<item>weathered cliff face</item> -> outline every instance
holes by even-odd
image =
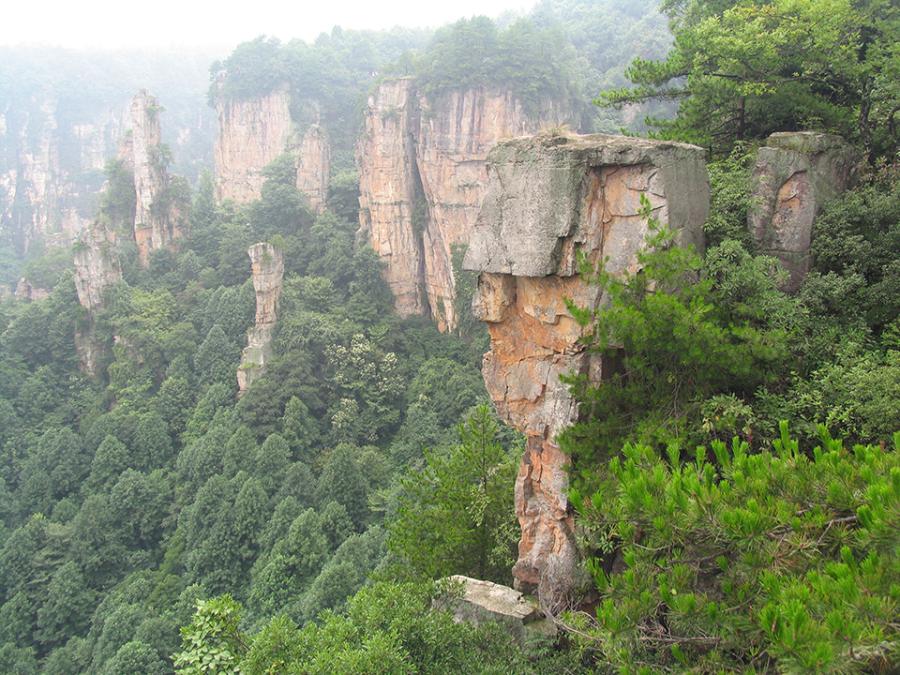
[[[648,198],[658,219],[676,231],[680,242],[702,247],[702,226],[708,214],[709,190],[703,150],[689,145],[610,136],[547,136],[501,142],[489,155],[487,192],[464,260],[464,269],[480,272],[472,311],[488,325],[492,349],[484,356],[483,373],[487,389],[501,418],[526,435],[526,447],[515,486],[516,511],[522,529],[514,575],[520,588],[537,591],[549,607],[561,607],[580,577],[573,519],[565,493],[568,483],[565,459],[555,437],[578,417],[577,405],[559,376],[568,373],[586,374],[599,383],[609,365],[578,342],[583,333],[566,308],[566,297],[583,307],[598,308],[603,298],[597,287],[587,285],[577,273],[577,256],[581,251],[595,264],[605,260],[606,270],[614,274],[638,271],[637,255],[643,245],[648,226],[639,214],[641,194]]]
[[[405,78],[384,81],[368,102],[364,131],[356,151],[360,177],[361,233],[385,263],[385,276],[395,296],[395,308],[401,315],[430,314],[442,330],[455,328],[455,285],[452,260],[454,246],[466,244],[485,192],[487,152],[501,139],[534,132],[566,122],[570,114],[565,107],[547,103],[530,113],[509,93],[481,89],[447,93],[432,100],[416,93],[413,79]]]
[[[417,161],[427,205],[427,220],[423,235],[424,286],[432,316],[442,331],[454,328],[457,322],[454,306],[455,284],[452,260],[452,247],[467,244],[485,193],[487,181],[486,158],[490,149],[501,139],[533,134],[546,127],[556,127],[570,120],[569,108],[548,101],[538,110],[528,113],[520,101],[509,93],[478,89],[446,94],[432,101],[420,96],[419,103],[421,111],[417,142]]]
[[[809,132],[783,132],[770,135],[764,146],[759,149],[751,181],[752,204],[748,219],[749,230],[762,251],[779,258],[790,274],[787,290],[797,290],[808,272],[810,263],[810,247],[814,221],[825,202],[840,194],[849,186],[858,158],[851,147],[838,136]]]
[[[241,100],[221,100],[217,102],[219,129],[214,150],[217,200],[231,199],[240,204],[258,199],[263,181],[262,169],[286,150],[293,128],[290,111],[290,95],[286,88],[281,88],[261,97]]]
[[[313,124],[306,131],[301,139],[296,150],[297,188],[308,197],[310,207],[314,212],[320,213],[324,210],[328,194],[328,186],[331,163],[331,148],[327,133],[323,127],[318,124]]]
[[[50,291],[46,289],[35,286],[26,278],[22,277],[17,282],[13,296],[18,300],[28,302],[37,301],[45,299],[50,296]]]
[[[116,238],[114,232],[99,222],[95,222],[85,229],[74,246],[75,285],[79,303],[89,312],[93,312],[102,306],[104,293],[111,286],[122,280],[122,270],[116,250]]]
[[[385,81],[369,99],[365,115],[364,130],[357,147],[360,187],[360,233],[384,262],[384,276],[393,294],[396,312],[401,316],[424,314],[427,310],[422,284],[423,274],[422,252],[420,241],[424,204],[416,199],[420,191],[412,131],[418,124],[418,111],[414,95],[413,82],[410,78]]]
[[[158,101],[145,90],[141,90],[132,100],[131,117],[130,157],[133,169],[136,202],[133,234],[141,265],[147,267],[152,252],[172,247],[182,234],[180,222],[182,217],[170,191],[170,182],[161,140],[159,114],[161,110]]]
[[[219,130],[215,147],[216,195],[219,200],[229,199],[239,203],[245,203],[259,198],[264,180],[263,169],[281,154],[289,153],[295,156],[297,175],[296,187],[308,197],[311,208],[316,212],[321,212],[325,206],[331,163],[331,148],[326,130],[318,122],[309,126],[300,135],[291,116],[291,95],[284,86],[264,96],[241,100],[219,100],[216,105],[219,123]]]
[[[248,331],[247,346],[243,351],[241,364],[237,372],[239,394],[244,393],[264,371],[266,363],[271,359],[271,345],[273,333],[277,320],[278,305],[283,285],[284,264],[282,252],[270,244],[260,242],[247,249],[252,265],[252,280],[256,295],[256,306],[255,325]]]

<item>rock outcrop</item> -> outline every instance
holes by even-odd
[[[28,302],[39,301],[47,298],[50,294],[49,290],[35,286],[26,278],[22,277],[17,282],[13,296],[18,300]]]
[[[505,141],[493,149],[488,160],[488,187],[464,261],[464,269],[480,272],[472,311],[488,325],[492,349],[484,356],[483,373],[488,392],[501,418],[526,435],[526,447],[515,486],[516,513],[521,527],[518,560],[513,570],[518,588],[538,591],[544,605],[556,610],[564,604],[580,577],[573,518],[566,496],[568,482],[565,458],[555,437],[578,417],[577,405],[559,376],[570,373],[585,374],[594,382],[601,382],[610,365],[578,341],[584,333],[565,307],[567,297],[581,307],[598,308],[603,299],[598,287],[587,285],[577,273],[577,257],[582,252],[595,265],[603,261],[607,271],[615,275],[639,270],[637,255],[644,244],[648,223],[639,215],[641,194],[648,198],[656,218],[676,231],[679,242],[702,248],[702,226],[709,212],[709,190],[703,150],[689,145],[601,135],[584,136],[543,136]]]
[[[279,88],[264,96],[246,99],[219,99],[216,104],[219,126],[219,130],[214,149],[217,199],[222,200],[229,199],[239,203],[246,203],[259,197],[263,180],[262,169],[284,152],[292,135],[293,126],[290,111],[290,95],[287,88]]]
[[[99,376],[101,358],[105,351],[105,346],[97,342],[94,332],[94,315],[103,305],[105,293],[109,288],[122,280],[122,271],[117,252],[115,233],[100,222],[94,222],[81,234],[74,246],[75,285],[79,303],[87,312],[87,322],[76,330],[75,344],[82,370],[93,377]]]
[[[450,611],[456,622],[465,622],[475,625],[491,622],[497,623],[504,627],[520,644],[524,644],[527,638],[540,636],[555,637],[556,629],[553,623],[545,617],[534,599],[525,597],[522,593],[506,586],[461,575],[455,575],[448,578],[450,588],[446,593],[436,598],[433,604],[435,608]]]
[[[22,107],[0,109],[0,228],[15,244],[20,253],[26,253],[37,241],[49,247],[70,245],[93,218],[102,182],[102,171],[106,158],[114,154],[117,140],[125,125],[125,110],[108,110],[94,122],[69,125],[60,125],[56,99],[51,97],[40,99],[33,98]]]
[[[318,124],[313,124],[306,131],[300,141],[296,153],[297,186],[298,190],[307,196],[311,208],[315,213],[320,213],[324,210],[328,194],[328,187],[331,163],[331,148],[327,133],[324,128]]]
[[[132,163],[136,199],[133,233],[141,265],[145,267],[149,264],[150,255],[155,251],[173,247],[175,241],[182,236],[181,221],[183,217],[171,191],[166,158],[162,143],[159,116],[161,109],[156,98],[142,89],[132,100],[131,115],[130,159]]]
[[[858,158],[851,147],[838,136],[812,132],[782,132],[772,134],[758,152],[751,185],[751,208],[748,217],[748,226],[761,251],[779,258],[790,274],[787,289],[792,291],[798,289],[809,269],[813,224],[824,203],[840,194],[850,185]]]
[[[104,170],[107,161],[115,157],[121,142],[131,125],[131,92],[103,89],[105,93],[99,98],[87,90],[83,96],[67,94],[65,100],[57,100],[51,83],[38,86],[36,82],[31,93],[14,92],[8,100],[0,101],[0,234],[14,243],[18,254],[26,254],[36,243],[48,247],[69,247],[95,218],[105,181]],[[186,97],[183,93],[171,92],[178,109],[175,124],[168,125],[169,141],[187,160],[185,168],[197,172],[212,149],[209,114],[200,103],[202,97]]]
[[[393,294],[395,310],[402,317],[424,314],[427,310],[422,284],[424,272],[422,260],[421,237],[424,217],[424,205],[416,162],[414,138],[411,133],[418,125],[418,110],[411,77],[384,81],[369,99],[365,117],[365,128],[357,147],[360,187],[360,232],[384,262],[384,277]]]
[[[394,293],[396,310],[400,315],[430,314],[442,331],[456,326],[453,248],[466,244],[485,192],[487,152],[501,139],[527,134],[566,123],[572,115],[566,106],[547,102],[530,111],[509,92],[480,89],[452,92],[431,98],[418,93],[412,78],[386,79],[369,99],[365,117],[365,127],[357,149],[360,184],[360,232],[385,263],[385,277]]]
[[[247,250],[252,263],[252,279],[256,296],[255,325],[248,331],[247,345],[242,354],[242,361],[237,372],[239,394],[243,394],[264,371],[266,364],[270,359],[272,338],[277,319],[278,306],[283,284],[284,264],[282,252],[270,244],[261,242],[253,245]]]
[[[291,96],[287,87],[280,87],[263,96],[245,99],[220,97],[216,104],[219,124],[219,130],[215,146],[216,197],[220,200],[232,200],[238,203],[246,203],[259,198],[264,180],[263,171],[267,165],[285,152],[295,155],[298,189],[306,195],[313,210],[320,213],[326,202],[331,162],[331,148],[326,130],[318,122],[308,126],[302,134],[298,133],[291,112]]]
[[[116,240],[115,233],[101,223],[95,222],[83,232],[74,247],[74,260],[75,274],[74,278],[79,304],[91,314],[103,305],[104,294],[108,288],[122,281],[122,271],[116,249]]]

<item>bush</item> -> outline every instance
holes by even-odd
[[[594,552],[587,561],[601,596],[596,622],[587,630],[605,659],[618,668],[643,664],[652,669],[688,666],[704,672],[742,670],[793,672],[888,670],[900,654],[897,538],[900,520],[900,432],[894,435],[894,450],[858,445],[849,450],[820,426],[821,443],[806,455],[783,423],[773,450],[751,455],[747,444],[735,438],[730,448],[721,442],[712,442],[711,453],[701,446],[692,458],[683,458],[675,445],[664,456],[645,445],[628,445],[598,473],[599,487],[592,495],[572,493],[585,550]]]

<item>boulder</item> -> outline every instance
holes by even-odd
[[[434,606],[439,609],[446,609],[452,613],[456,621],[479,625],[489,622],[495,622],[502,625],[520,644],[533,637],[553,637],[557,634],[555,625],[545,617],[534,598],[527,597],[515,589],[492,582],[475,579],[461,575],[449,576],[449,589],[445,594],[435,600]]]

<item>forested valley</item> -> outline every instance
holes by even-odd
[[[0,674],[331,673],[896,672],[900,657],[900,9],[890,0],[543,0],[522,16],[474,17],[434,30],[330,31],[311,43],[260,38],[239,45],[225,60],[119,57],[107,67],[97,57],[3,47],[0,68],[0,285],[0,446]],[[479,210],[456,195],[483,188],[463,172],[496,160],[428,148],[447,106],[451,129],[478,107],[494,105],[548,154],[577,143],[574,132],[611,134],[650,152],[702,147],[709,207],[692,245],[666,224],[677,195],[662,208],[641,191],[634,263],[610,274],[605,257],[578,256],[575,275],[599,300],[589,307],[566,293],[565,316],[546,325],[578,325],[577,349],[604,361],[602,379],[583,371],[562,373],[562,387],[579,413],[553,441],[565,456],[565,515],[580,565],[557,604],[521,582],[523,457],[534,449],[490,386],[504,344],[483,299],[491,262],[479,271],[463,262],[468,242],[447,245],[450,292],[440,286],[435,223]],[[839,145],[846,182],[817,207],[802,263],[795,264],[754,232],[760,164],[780,131]],[[257,172],[252,198],[236,199],[223,184],[214,127],[251,108],[273,124],[283,94],[290,128],[306,141],[328,129],[321,195],[303,188],[304,167],[293,139]],[[447,607],[464,595],[452,574],[530,590],[547,630],[518,632],[505,623],[459,621]],[[37,155],[49,126],[60,138],[53,200],[15,189],[15,157]],[[164,130],[141,175],[139,135],[108,115],[100,132],[87,123],[143,87],[158,95],[134,117]],[[365,149],[388,148],[391,128],[413,148],[394,152],[410,197],[381,198]],[[399,238],[379,243],[379,207],[411,232],[408,305],[400,306]],[[446,165],[461,173],[446,217],[436,183]],[[161,244],[136,228],[141,208],[169,237]],[[88,307],[82,272],[104,277]],[[790,151],[819,158],[821,150],[792,139]],[[278,314],[261,330],[264,291]],[[101,137],[85,171],[85,136]],[[150,204],[141,205],[148,180],[161,186]],[[402,104],[384,101],[403,87],[415,87]],[[805,191],[778,196],[792,207]]]

